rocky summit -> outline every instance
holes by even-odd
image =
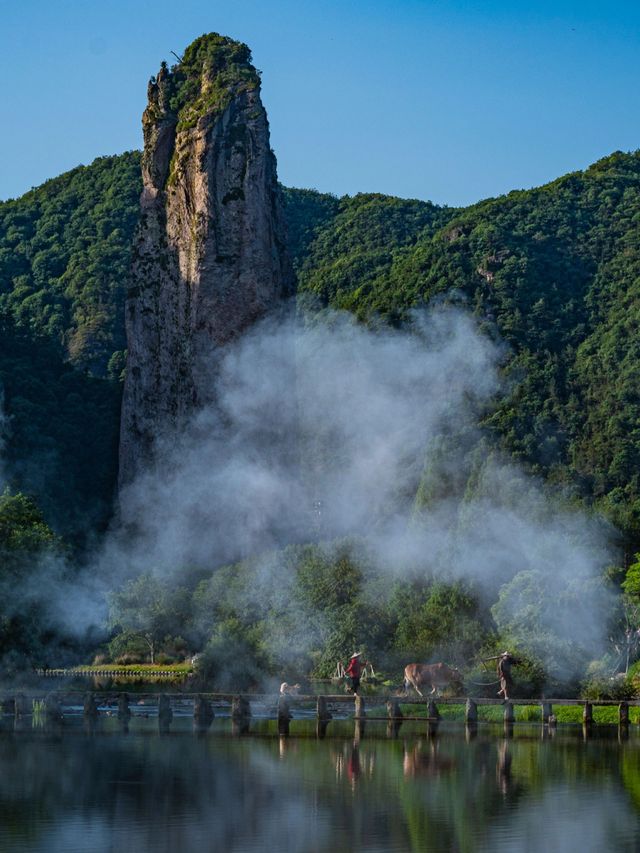
[[[140,222],[133,247],[132,278],[126,304],[128,363],[122,410],[119,484],[129,483],[144,461],[150,459],[159,436],[178,428],[188,414],[211,399],[212,378],[221,348],[282,302],[293,290],[293,278],[288,257],[275,157],[270,147],[267,115],[260,98],[260,77],[246,45],[216,34],[202,36],[188,47],[182,59],[170,69],[164,62],[157,76],[149,81],[147,106],[143,115],[144,150],[142,160],[143,184]]]

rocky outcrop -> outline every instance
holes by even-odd
[[[285,247],[285,235],[274,155],[270,148],[267,116],[260,97],[260,79],[245,45],[214,34],[199,38],[187,50],[179,64],[170,69],[164,64],[148,88],[148,105],[143,116],[144,145],[140,227],[134,244],[131,286],[126,305],[128,361],[122,412],[120,454],[120,485],[128,483],[144,461],[150,458],[159,435],[178,428],[189,412],[210,400],[215,360],[223,347],[291,294],[293,278]]]

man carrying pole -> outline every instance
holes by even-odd
[[[493,660],[497,660],[497,673],[500,684],[500,689],[497,696],[503,695],[503,702],[509,701],[509,694],[513,684],[513,680],[511,672],[511,667],[520,663],[519,659],[511,655],[509,651],[504,651],[501,655],[485,659],[485,661]]]

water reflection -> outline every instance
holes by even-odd
[[[104,718],[34,728],[31,718],[0,717],[0,849],[9,853],[59,853],[156,850],[205,851],[367,851],[505,851],[572,850],[625,853],[640,849],[640,740],[634,731],[621,746],[614,728],[604,737],[596,730],[585,743],[580,728],[558,731],[542,740],[539,728],[517,727],[514,733],[482,726],[430,729],[424,724],[404,723],[399,737],[386,738],[386,724],[364,726],[335,722],[322,740],[316,739],[316,723],[292,726],[290,735],[277,735],[277,724],[254,721],[251,734],[232,739],[229,719],[194,727],[192,720],[174,718],[163,736],[159,737],[159,720]]]

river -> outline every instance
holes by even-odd
[[[290,738],[278,737],[273,721],[254,721],[250,734],[232,737],[229,720],[217,718],[207,731],[194,733],[191,719],[175,718],[168,733],[159,733],[157,719],[134,718],[125,733],[115,718],[101,719],[90,728],[79,718],[51,728],[5,716],[0,727],[0,849],[5,853],[145,853],[149,851],[185,853],[271,851],[310,853],[328,851],[428,851],[454,853],[544,851],[548,853],[625,853],[640,850],[640,736],[634,726],[626,739],[615,727],[601,726],[586,740],[580,726],[559,726],[554,735],[540,725],[518,724],[506,733],[502,726],[481,723],[475,732],[449,722],[429,731],[426,723],[404,723],[396,737],[389,737],[384,723],[367,723],[365,731],[355,731],[353,721],[332,721],[324,738],[316,739],[314,721],[293,721]]]

